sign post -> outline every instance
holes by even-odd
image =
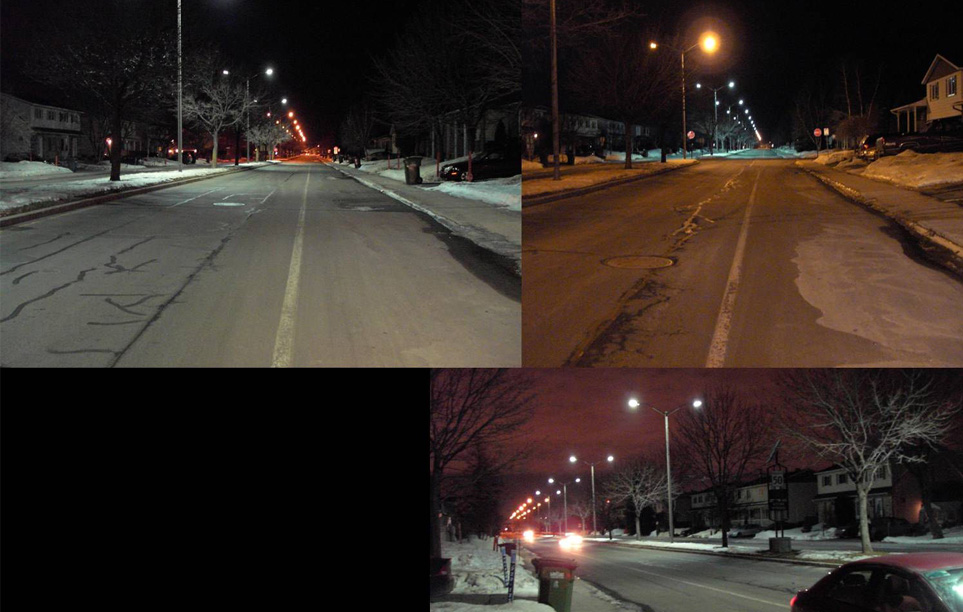
[[[768,493],[769,519],[776,524],[776,537],[770,538],[770,552],[791,552],[791,538],[785,538],[784,523],[788,518],[789,510],[789,502],[787,472],[785,467],[778,462],[778,451],[781,441],[777,441],[768,459],[773,463],[767,468],[768,480]]]
[[[822,131],[820,128],[816,128],[813,133],[816,138],[817,150],[817,159],[819,154],[820,148],[820,138],[822,135]]]

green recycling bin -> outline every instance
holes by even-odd
[[[577,566],[574,560],[551,558],[534,558],[533,562],[539,582],[538,602],[549,605],[557,612],[571,612],[572,592],[574,584],[574,572]]]

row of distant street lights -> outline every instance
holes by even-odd
[[[664,417],[666,461],[667,495],[669,531],[670,542],[674,541],[674,520],[673,515],[669,431],[669,416],[682,408],[690,406],[698,410],[702,405],[702,400],[695,400],[688,404],[681,405],[671,410],[663,411],[652,406],[648,407]],[[541,490],[536,490],[534,498],[530,497],[510,516],[510,520],[518,520],[526,517],[541,508],[541,502],[536,501],[541,495]],[[556,494],[563,497],[563,517],[564,532],[568,532],[567,491],[567,485],[581,482],[581,478],[576,478],[572,482],[557,482],[562,486],[562,490],[556,490]],[[595,471],[594,466],[602,461],[590,462],[582,461],[591,467],[592,506],[593,532],[597,532],[596,511]],[[639,400],[632,398],[627,401],[630,408],[635,409],[642,405]],[[551,494],[543,499],[548,507],[549,518],[551,516]],[[574,454],[568,458],[570,463],[576,463],[580,460]],[[614,455],[608,455],[605,461],[611,464],[614,460]],[[551,476],[547,483],[556,485],[556,480]]]
[[[177,171],[183,171],[183,116],[182,109],[183,89],[182,66],[182,13],[181,0],[177,1],[177,29],[178,33],[177,52],[178,77],[177,134]],[[246,77],[245,106],[250,95],[250,80],[260,75],[256,74]],[[306,138],[298,121],[294,120],[293,125],[301,138],[302,142],[306,142]],[[250,131],[250,114],[249,109],[246,114],[246,130]],[[246,138],[246,158],[250,160],[250,142]],[[263,74],[269,77],[274,74],[273,68],[269,67],[264,70]],[[288,118],[294,119],[294,111],[288,111]],[[282,105],[287,105],[288,101],[285,96],[281,101]],[[221,74],[229,76],[229,70],[223,69]],[[276,124],[280,124],[280,120],[276,120]],[[267,117],[272,116],[269,111]],[[289,134],[293,136],[289,130]]]

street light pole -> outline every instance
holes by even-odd
[[[178,172],[182,172],[183,168],[182,125],[182,59],[182,46],[181,25],[182,21],[181,0],[178,0],[177,7],[177,16],[178,38],[177,46],[178,68],[178,107],[177,130],[177,146]]]
[[[591,470],[592,502],[593,533],[597,533],[596,510],[596,497],[594,477],[594,465],[601,462],[591,462],[582,461],[590,466]],[[610,463],[614,461],[614,457],[610,454],[605,461]],[[578,461],[574,455],[570,457],[570,462],[574,463]]]
[[[687,134],[686,109],[685,68],[685,54],[696,47],[702,45],[704,50],[708,53],[713,53],[716,49],[718,42],[714,34],[708,32],[703,35],[701,40],[687,48],[683,46],[681,49],[668,45],[671,48],[680,52],[681,62],[682,115],[683,128],[682,139],[683,159],[687,159]],[[649,42],[650,49],[656,49],[658,45],[656,42]]]
[[[567,523],[567,484],[571,484],[571,482],[566,482],[564,483],[558,483],[563,485],[563,511],[564,515],[563,518],[564,532],[567,533],[568,532]],[[553,485],[555,481],[553,478],[549,478],[548,482]],[[580,483],[580,478],[577,478],[573,481],[576,483]]]
[[[674,525],[671,476],[669,436],[669,423],[668,416],[686,406],[680,406],[670,411],[661,411],[651,406],[648,406],[655,412],[664,416],[665,445],[666,449],[667,489],[667,499],[669,530],[669,536],[670,542],[674,542]],[[636,408],[641,404],[636,400],[632,398],[629,402],[629,407]],[[701,400],[695,400],[691,405],[698,409],[702,404]]]

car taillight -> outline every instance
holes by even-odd
[[[797,599],[798,595],[795,596],[794,595],[790,602],[790,606],[791,608],[794,606]]]

